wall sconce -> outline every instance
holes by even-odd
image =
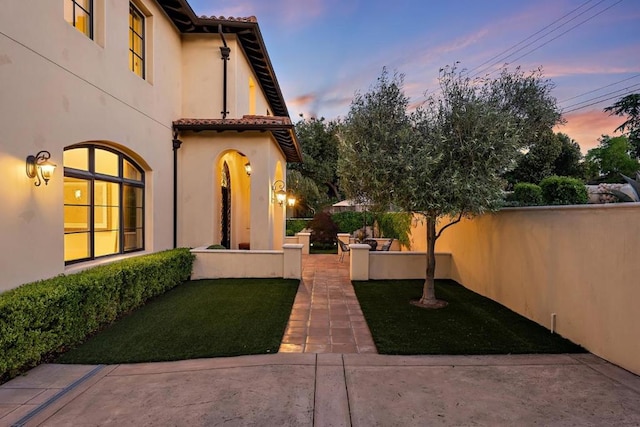
[[[51,158],[50,152],[44,150],[37,153],[35,156],[31,155],[27,156],[26,161],[26,173],[29,178],[38,178],[34,186],[40,186],[43,180],[47,186],[49,180],[52,176],[56,167],[57,166],[48,160]]]
[[[272,184],[272,189],[273,193],[272,200],[275,204],[276,201],[281,207],[287,199],[287,195],[284,182],[281,180],[277,180]]]
[[[296,199],[294,195],[290,193],[288,193],[287,199],[287,203],[289,207],[293,207],[296,203]]]
[[[250,163],[248,162],[244,164],[245,171],[248,176],[250,176],[252,171],[252,168]]]

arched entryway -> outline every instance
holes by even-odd
[[[250,243],[251,217],[250,205],[251,189],[251,183],[250,170],[244,166],[250,162],[245,155],[235,150],[231,150],[223,153],[217,161],[217,176],[215,188],[215,200],[220,201],[216,205],[216,213],[214,217],[214,228],[216,235],[213,240],[228,249],[238,249],[248,247]]]

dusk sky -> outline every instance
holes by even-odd
[[[355,92],[367,92],[384,67],[405,75],[405,92],[415,104],[424,100],[424,92],[436,90],[438,70],[457,61],[473,75],[487,73],[507,62],[512,69],[519,64],[525,72],[542,66],[545,75],[555,83],[554,94],[565,113],[566,124],[556,130],[567,134],[581,145],[583,152],[597,145],[597,139],[603,134],[615,135],[614,130],[624,119],[603,113],[602,109],[627,94],[640,92],[640,0],[466,0],[448,1],[402,0],[390,1],[370,0],[188,0],[197,15],[236,17],[256,16],[292,119],[297,122],[299,113],[331,119],[346,116]]]

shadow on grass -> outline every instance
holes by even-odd
[[[300,281],[277,279],[219,279],[186,282],[153,300],[94,336],[80,346],[61,355],[56,363],[108,364],[179,360],[198,358],[273,353],[278,351],[296,293]]]
[[[449,303],[447,307],[435,310],[423,309],[409,304],[410,300],[417,299],[422,295],[423,280],[384,281],[354,282],[355,291],[377,347],[380,354],[398,354],[402,355],[421,354],[515,354],[538,353],[570,353],[585,352],[583,348],[508,309],[500,304],[473,292],[451,280],[436,280],[436,296]]]

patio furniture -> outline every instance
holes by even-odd
[[[374,251],[375,251],[377,247],[377,241],[373,239],[366,239],[362,242],[365,244],[367,244],[372,248],[369,250]]]
[[[394,239],[392,238],[384,244],[382,245],[381,250],[382,251],[389,251]]]
[[[341,251],[339,259],[339,262],[342,262],[344,257],[344,254],[350,252],[350,248],[348,244],[347,244],[341,240],[338,239],[337,241],[340,247]]]

